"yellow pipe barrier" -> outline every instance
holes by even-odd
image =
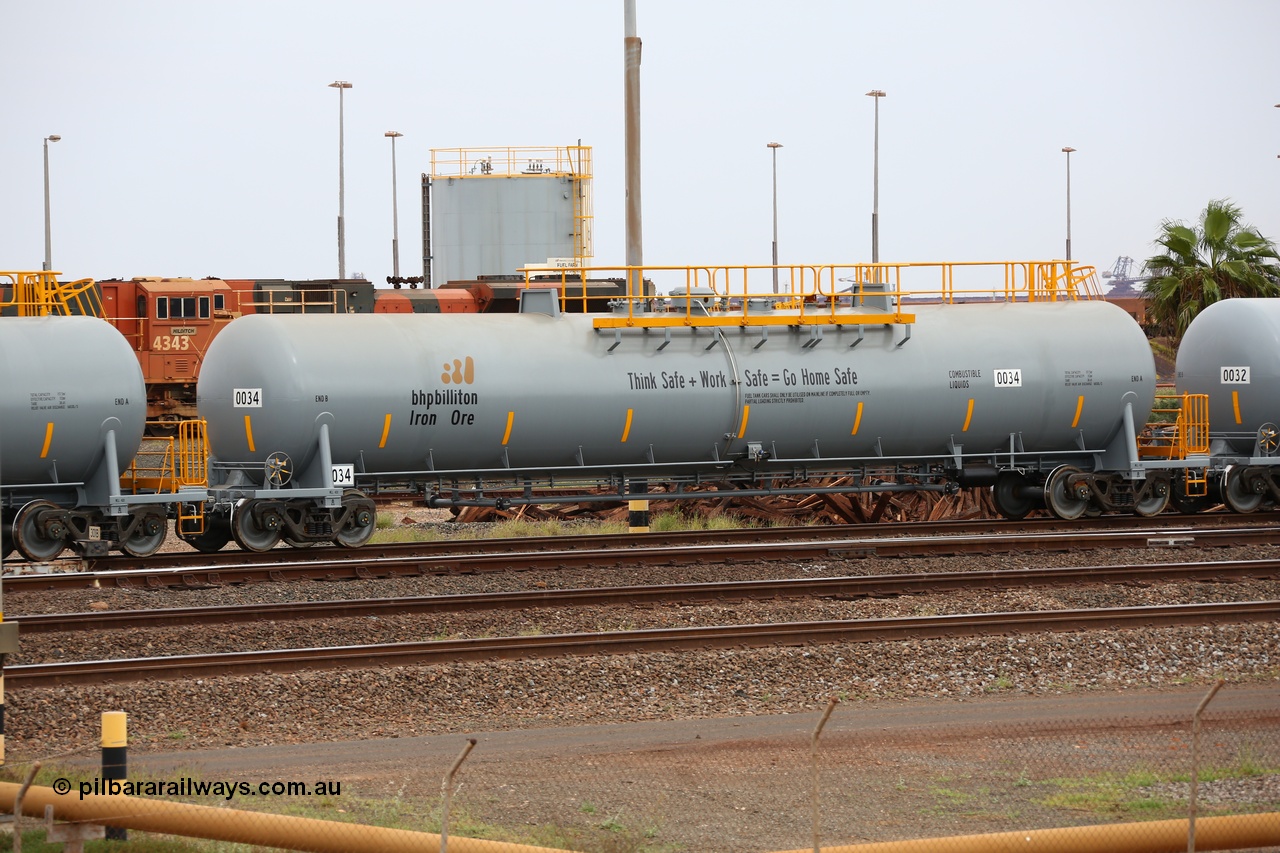
[[[34,786],[28,789],[21,802],[22,814],[43,819],[46,806],[52,805],[55,820],[107,824],[133,830],[317,853],[354,853],[358,851],[440,853],[440,836],[436,834],[247,811],[226,809],[119,795],[88,795],[81,799],[79,793],[57,794],[52,788]],[[450,853],[565,853],[537,846],[455,837],[449,839]],[[12,812],[14,800],[21,786],[15,783],[0,783],[0,811]]]
[[[1110,853],[1121,850],[1127,853],[1182,853],[1188,849],[1188,820],[1166,820],[1161,821],[1084,826],[848,845],[821,848],[822,853],[957,853]],[[1262,848],[1280,845],[1280,811],[1247,815],[1201,818],[1196,821],[1195,851],[1211,851]],[[813,853],[812,847],[778,853]]]

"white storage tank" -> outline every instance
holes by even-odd
[[[579,265],[593,254],[591,147],[578,145],[562,147],[433,149],[431,178],[424,182],[424,239],[429,267],[424,274],[435,287],[454,281],[471,281],[483,276],[513,275],[529,264],[546,265],[550,260],[564,266]]]

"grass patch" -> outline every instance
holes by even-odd
[[[86,842],[84,846],[85,853],[107,853],[126,849],[132,853],[192,853],[197,850],[203,853],[231,853],[250,850],[249,846],[223,844],[193,840],[189,842],[163,837],[155,837],[134,831],[130,833],[126,846],[116,841],[99,840]],[[22,853],[62,853],[65,848],[63,842],[47,842],[45,829],[22,831]],[[9,833],[0,837],[0,851],[13,851],[13,837]],[[25,818],[27,822],[35,818]]]
[[[1153,796],[1143,791],[1167,780],[1147,770],[1136,770],[1123,775],[1107,773],[1091,777],[1048,780],[1047,784],[1056,788],[1057,792],[1038,800],[1039,804],[1052,808],[1089,812],[1112,819],[1147,820],[1174,818],[1185,812],[1185,806],[1180,800]]]
[[[421,542],[432,542],[455,537],[448,537],[433,529],[427,529],[412,527],[398,527],[384,528],[380,526],[370,538],[369,544],[387,544]]]
[[[1152,820],[1184,817],[1186,813],[1190,778],[1190,772],[1162,773],[1146,769],[1137,769],[1124,774],[1106,773],[1088,777],[1048,780],[1044,783],[1058,790],[1038,802],[1045,806],[1096,813],[1105,817],[1138,820]],[[1251,778],[1278,773],[1280,769],[1263,763],[1248,749],[1239,751],[1235,763],[1202,767],[1198,776],[1200,785],[1218,780]],[[1228,814],[1239,810],[1231,805],[1207,807],[1201,802],[1200,809],[1203,813]],[[1171,793],[1168,789],[1170,785],[1178,785]]]
[[[471,814],[465,806],[456,804],[450,813],[449,830],[453,837],[533,845],[592,853],[675,853],[682,848],[659,840],[661,833],[657,826],[633,827],[624,822],[622,814],[600,814],[594,804],[585,801],[578,809],[586,819],[586,826],[503,826],[484,821]],[[441,827],[440,801],[435,797],[417,798],[396,797],[375,799],[349,795],[318,797],[237,797],[228,803],[221,797],[185,798],[181,801],[236,809],[439,834]],[[246,844],[182,838],[130,830],[127,844],[104,841],[87,842],[87,853],[110,853],[126,849],[135,853],[250,853],[263,849]],[[75,791],[82,781],[90,782],[101,772],[95,768],[50,764],[42,767],[32,784],[49,787],[56,778],[67,778]],[[58,853],[64,845],[48,843],[42,823],[34,818],[23,818],[23,853]],[[130,773],[130,782],[173,782],[185,776],[200,781],[205,775],[196,768],[182,767],[162,774]],[[29,767],[13,764],[0,766],[0,781],[21,783]],[[13,850],[12,836],[0,834],[0,853]]]
[[[628,524],[622,521],[594,522],[565,521],[558,519],[537,520],[525,519],[511,519],[484,525],[457,524],[444,531],[434,527],[398,526],[397,515],[391,512],[380,512],[370,544],[386,544],[477,539],[524,539],[576,535],[620,535],[628,532]],[[709,516],[675,510],[668,510],[651,516],[650,531],[662,533],[707,530],[713,531],[760,527],[758,520],[725,513]],[[795,526],[796,522],[788,517],[770,521],[769,527]]]

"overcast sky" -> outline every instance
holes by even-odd
[[[883,262],[1062,258],[1066,232],[1066,146],[1070,146],[1073,257],[1107,270],[1121,254],[1144,260],[1164,218],[1194,220],[1210,199],[1229,197],[1268,238],[1280,239],[1280,95],[1280,1],[1128,0],[918,2],[637,0],[641,64],[644,257],[651,264],[766,264],[770,258],[772,215],[770,140],[784,144],[777,154],[780,261],[787,264],[870,261],[874,88],[887,91],[880,103],[880,255]],[[337,275],[338,92],[326,84],[345,79],[346,269],[380,282],[392,271],[391,151],[383,132],[396,129],[402,275],[421,272],[420,178],[433,147],[591,145],[594,149],[596,262],[621,265],[624,258],[623,0],[347,2],[0,0],[6,130],[0,136],[0,269],[39,269],[44,258],[42,138],[61,135],[50,147],[53,266],[70,277],[328,278]]]

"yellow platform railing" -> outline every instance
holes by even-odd
[[[1170,393],[1167,387],[1158,388],[1152,413],[1152,419],[1138,437],[1139,455],[1144,458],[1176,459],[1181,460],[1193,455],[1207,454],[1209,447],[1209,415],[1208,394]]]
[[[121,490],[133,493],[175,493],[183,488],[199,488],[207,486],[207,463],[209,451],[205,420],[185,420],[177,423],[176,434],[171,436],[147,437],[132,463],[121,475]],[[172,424],[164,423],[163,427],[170,428]]]
[[[657,291],[673,294],[667,297],[638,295],[621,298],[614,314],[594,316],[595,328],[696,326],[845,325],[910,324],[916,320],[910,310],[914,305],[975,301],[998,302],[1053,302],[1102,298],[1094,267],[1061,260],[1037,261],[769,266],[642,266],[600,267],[551,271],[539,266],[525,270],[527,287],[547,283],[548,272],[558,274],[563,308],[580,299],[587,309],[584,281],[610,278],[652,282]]]

